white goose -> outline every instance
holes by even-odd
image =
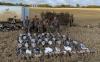
[[[22,44],[20,43],[18,43],[17,48],[21,48],[22,46]]]
[[[29,39],[33,38],[31,36],[31,33],[26,34],[31,38]]]
[[[69,46],[64,46],[65,51],[71,52],[72,50],[73,49]]]
[[[41,41],[43,42],[41,43],[43,47],[45,45],[45,41]]]
[[[45,55],[53,53],[53,49],[49,47],[46,47],[44,52],[45,54]]]
[[[53,44],[52,41],[49,41],[48,44],[51,45]]]
[[[31,42],[35,43],[36,40],[34,38],[30,40],[32,41]]]
[[[28,49],[26,49],[26,53],[25,51],[26,55],[31,56],[32,55],[32,51]]]
[[[28,48],[29,47],[28,43],[25,43],[25,47]]]
[[[61,45],[61,41],[59,40],[60,41],[56,41],[58,45]]]
[[[31,43],[32,48],[36,47],[36,43],[32,42],[34,43]]]
[[[18,41],[20,43],[24,42],[23,41],[21,38],[21,36],[19,36]]]
[[[60,48],[56,47],[55,48],[55,54],[60,54],[61,52]]]
[[[80,43],[80,48],[83,50],[87,50],[88,48],[82,43]]]
[[[90,52],[90,50],[82,43],[78,44],[81,46],[79,46],[80,48],[81,49],[77,52],[82,54],[85,53]]]

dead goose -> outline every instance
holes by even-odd
[[[61,45],[61,40],[59,40],[57,41],[56,42],[57,45]]]
[[[78,41],[73,40],[72,42],[76,45],[80,44],[78,42]]]
[[[22,43],[23,41],[22,36],[25,34],[20,34],[17,41],[19,42],[17,43]]]
[[[18,42],[18,43],[22,43],[23,41],[19,35]]]
[[[42,46],[44,46],[46,42],[44,41],[41,42]]]
[[[35,43],[36,41],[33,37],[31,40],[32,43]]]
[[[21,43],[25,43],[29,40],[27,35],[21,35],[23,36],[19,37],[19,42]]]
[[[87,50],[88,48],[82,43],[80,43],[80,48],[83,50]]]
[[[39,49],[41,48],[36,48],[38,47],[34,48],[34,56],[36,57],[40,57],[42,54],[41,50]]]
[[[36,47],[36,43],[32,42],[34,43],[31,43],[32,48],[35,48]]]
[[[56,38],[53,37],[52,40],[55,41],[56,41]]]
[[[66,40],[64,42],[65,47],[66,46],[70,46],[70,42]]]
[[[42,39],[38,39],[38,43],[39,45],[42,41]]]
[[[83,55],[88,52],[90,52],[90,51],[83,43],[79,43],[79,47],[78,45],[79,50],[77,51],[78,53]]]
[[[26,52],[25,52],[27,56],[32,56],[32,50],[26,49]]]
[[[52,41],[48,41],[48,44],[51,45],[54,43]]]
[[[25,47],[28,48],[29,47],[28,43],[25,43]]]
[[[50,37],[50,33],[46,33],[46,37],[49,38]]]
[[[71,52],[72,50],[73,49],[69,46],[64,46],[65,51]]]
[[[53,53],[53,49],[49,47],[45,47],[44,53],[46,54],[44,55],[52,54]]]
[[[62,35],[62,38],[64,41],[68,39],[69,38],[65,35]]]
[[[28,36],[31,37],[31,33],[27,33]]]
[[[54,53],[56,54],[60,54],[61,53],[61,49],[57,47],[55,47],[55,49]]]
[[[22,46],[21,42],[20,44],[19,42],[17,45],[17,48],[21,48]]]
[[[47,43],[49,39],[47,38],[44,39]]]
[[[17,55],[21,54],[21,51],[22,45],[23,44],[19,43],[17,45],[16,53]]]

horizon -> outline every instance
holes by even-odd
[[[48,4],[53,6],[60,5],[71,5],[75,6],[77,4],[81,5],[81,6],[94,5],[100,6],[100,0],[83,0],[85,1],[81,0],[0,0],[0,2],[11,3],[18,3],[31,4]]]

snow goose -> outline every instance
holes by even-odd
[[[25,47],[28,48],[29,47],[28,43],[25,43]]]
[[[60,48],[56,47],[55,48],[55,54],[60,54],[61,52]]]
[[[32,55],[32,51],[28,49],[26,49],[26,53],[25,51],[26,55],[31,56]]]
[[[64,46],[65,51],[71,52],[72,50],[73,49],[69,46]]]
[[[53,49],[49,47],[46,47],[44,52],[45,52],[46,55],[52,53],[53,53]]]
[[[49,41],[48,44],[51,45],[53,44],[52,41]]]

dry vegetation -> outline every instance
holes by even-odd
[[[5,22],[9,19],[7,18],[14,18],[12,17],[17,16],[17,19],[20,19],[21,15],[17,14],[16,12],[12,12],[8,11],[7,13],[6,11],[1,14],[0,15],[0,21],[3,22],[1,21]]]
[[[71,61],[70,59],[69,61],[69,58],[61,57],[55,58],[51,58],[47,60],[47,58],[45,62],[60,62],[60,59],[64,59],[64,61],[62,62],[100,62],[100,28],[95,27],[91,28],[81,27],[73,27],[69,28],[65,27],[66,28],[62,31],[65,33],[70,32],[69,36],[73,39],[75,39],[83,42],[90,48],[95,48],[97,52],[96,51],[95,55],[88,57],[90,58],[89,61],[87,57],[84,61],[80,61],[80,58],[77,58],[77,56],[73,56]],[[11,32],[0,32],[0,62],[33,62],[35,61],[33,60],[38,60],[34,62],[38,62],[40,61],[37,59],[28,60],[24,60],[16,56],[16,49],[15,51],[16,47],[16,41],[17,35],[21,32],[19,31],[15,31]],[[57,12],[61,10],[62,11],[60,12],[64,11],[72,13],[75,15],[75,23],[81,25],[81,26],[90,24],[93,25],[98,25],[96,24],[100,23],[100,11],[96,10],[83,10],[75,9],[71,9],[65,10],[61,9],[59,10],[57,10]]]
[[[65,12],[66,13],[67,12],[73,14],[74,14],[75,22],[75,23],[83,26],[83,25],[87,25],[90,24],[95,26],[96,25],[99,23],[100,23],[100,9],[94,8],[88,9],[90,8],[76,8],[78,9],[74,8],[59,8],[61,9],[57,8],[53,9],[55,8],[30,8],[30,18],[33,18],[35,14],[38,15],[42,12],[48,11],[60,13],[61,12]],[[33,13],[34,13],[34,14],[33,15]]]

